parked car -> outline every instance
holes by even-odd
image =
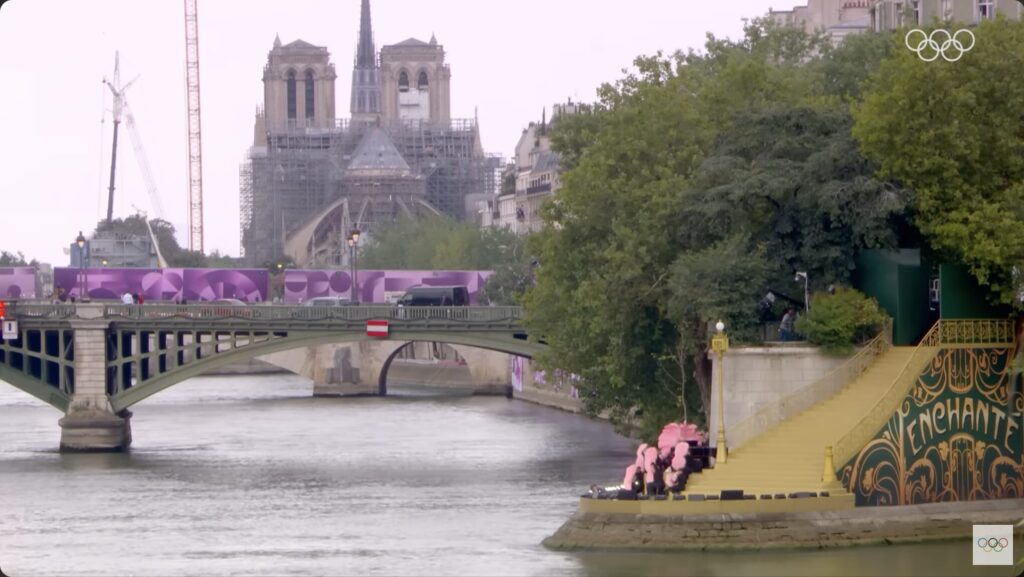
[[[352,302],[349,298],[341,297],[315,297],[305,302],[303,306],[313,306],[315,307],[326,306],[330,307],[335,306],[351,306]]]

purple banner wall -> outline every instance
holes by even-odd
[[[148,301],[179,301],[183,299],[190,301],[208,301],[220,298],[235,298],[248,302],[260,302],[268,300],[268,272],[264,269],[192,269],[182,268],[150,269],[128,268],[123,269],[107,268],[87,269],[88,294],[91,299],[120,299],[124,292],[139,293]],[[54,291],[64,288],[70,296],[78,298],[86,276],[80,269],[59,267],[54,269]]]
[[[31,299],[43,296],[36,294],[36,272],[34,267],[0,267],[0,298],[5,299]]]
[[[384,303],[413,286],[419,285],[434,286],[466,286],[470,295],[470,302],[476,305],[478,293],[493,271],[420,271],[398,270],[358,270],[357,274],[358,286],[358,301],[364,303]],[[349,297],[351,288],[351,276],[348,271],[338,270],[286,270],[284,284],[284,302],[289,303],[305,302],[311,298],[331,296],[336,297]]]

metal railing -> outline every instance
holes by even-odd
[[[314,327],[319,324],[360,323],[371,320],[388,320],[400,325],[443,324],[449,326],[465,325],[470,328],[480,324],[499,324],[518,325],[523,315],[522,307],[486,307],[482,306],[460,307],[397,307],[389,305],[341,306],[222,305],[214,304],[190,305],[161,304],[129,305],[109,304],[104,306],[103,317],[109,319],[184,322],[199,320],[205,321],[224,319],[255,323],[308,323]]]
[[[922,367],[932,358],[940,347],[963,345],[994,345],[1013,346],[1015,339],[1013,322],[1009,320],[977,319],[941,319],[935,323],[921,340],[885,393],[865,416],[834,444],[835,463],[842,468],[884,426],[918,378]]]
[[[818,380],[783,398],[777,403],[765,407],[753,415],[730,428],[729,443],[730,448],[737,448],[763,432],[772,428],[833,396],[859,376],[880,356],[892,346],[892,320],[888,319],[880,332],[860,349],[855,355],[830,371]]]
[[[1015,340],[1014,327],[1013,321],[1002,319],[944,319],[939,322],[939,333],[931,338],[938,339],[936,343],[928,346],[951,345],[1013,344]]]

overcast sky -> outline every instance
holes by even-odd
[[[0,8],[0,139],[0,248],[61,266],[68,263],[63,251],[82,229],[88,233],[105,213],[112,133],[111,98],[101,79],[112,76],[115,50],[120,52],[122,82],[140,76],[126,94],[165,210],[164,217],[176,226],[181,246],[187,246],[187,186],[183,0],[7,0]],[[508,0],[371,0],[376,48],[412,37],[428,40],[433,32],[444,47],[451,70],[452,118],[471,118],[478,109],[485,151],[509,157],[522,129],[555,101],[592,101],[598,85],[617,79],[637,55],[702,46],[706,33],[735,38],[741,34],[744,19],[765,14],[769,8],[789,9],[796,0]],[[348,117],[351,70],[359,22],[360,0],[199,0],[199,12],[205,231],[205,249],[239,255],[238,169],[252,143],[254,111],[262,102],[262,70],[277,33],[285,44],[298,38],[328,49],[337,71],[336,110],[340,117]],[[133,215],[132,205],[153,212],[129,138],[122,126],[119,137],[114,216]]]

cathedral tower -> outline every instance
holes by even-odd
[[[269,53],[263,76],[264,88],[264,108],[265,130],[276,133],[287,129],[326,128],[333,126],[335,115],[335,84],[336,74],[327,49],[299,40],[283,45],[279,38],[275,38],[273,48]]]

